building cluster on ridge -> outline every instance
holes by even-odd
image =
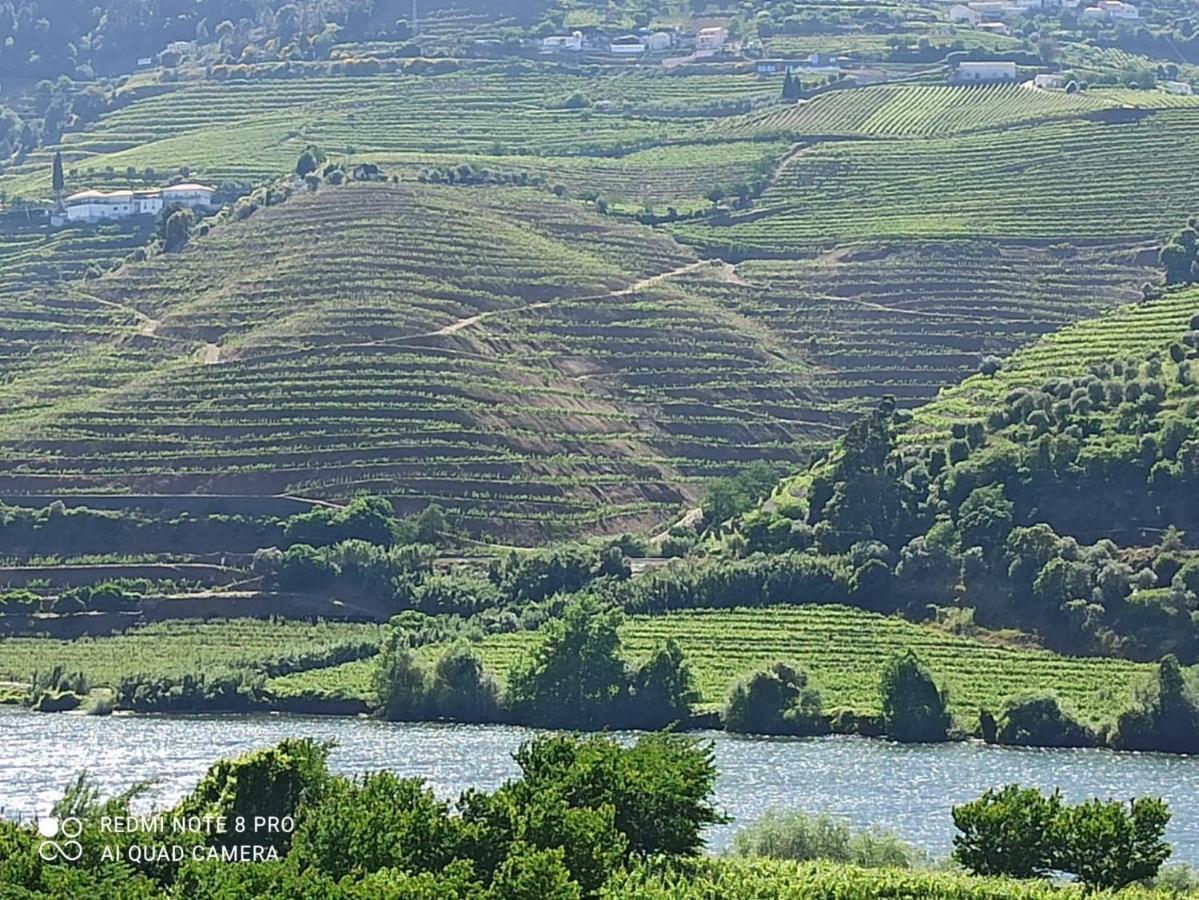
[[[197,183],[186,183],[153,190],[121,190],[106,192],[95,190],[86,190],[70,195],[63,200],[65,221],[88,223],[117,220],[147,215],[159,215],[163,210],[177,207],[205,211],[212,209],[215,188]]]

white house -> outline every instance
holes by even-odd
[[[1065,79],[1063,75],[1054,73],[1043,73],[1035,75],[1034,84],[1036,88],[1047,90],[1062,89],[1065,84]]]
[[[975,27],[978,29],[990,33],[1004,35],[1010,34],[1010,27],[1005,22],[982,22]]]
[[[164,188],[160,191],[162,206],[167,207],[178,205],[190,208],[211,208],[215,189],[205,185],[194,183],[185,183]]]
[[[1174,94],[1191,96],[1194,92],[1192,87],[1189,83],[1177,81],[1168,81],[1164,83],[1164,88],[1167,93]]]
[[[656,31],[646,36],[644,40],[649,50],[655,52],[669,49],[673,44],[673,37],[669,32],[663,31]]]
[[[1118,0],[1101,0],[1096,5],[1085,7],[1080,14],[1084,19],[1095,20],[1124,21],[1136,21],[1140,19],[1139,10],[1135,5]]]
[[[643,54],[647,49],[647,45],[637,35],[626,35],[616,38],[610,42],[609,49],[610,53],[614,55],[631,56]]]
[[[696,48],[700,51],[718,51],[724,47],[728,39],[728,30],[722,27],[708,27],[700,30],[696,38]]]
[[[1017,80],[1017,69],[1015,61],[964,61],[959,64],[955,80],[964,83],[992,83]]]
[[[581,51],[583,42],[583,34],[578,30],[569,35],[551,36],[543,38],[541,48],[545,51],[552,52]]]
[[[215,189],[204,185],[196,184],[182,184],[155,191],[143,191],[121,190],[110,192],[91,190],[81,191],[64,199],[67,222],[93,222],[117,220],[142,215],[157,215],[165,208],[176,206],[204,210],[211,209]]]
[[[973,25],[979,24],[983,19],[982,13],[964,4],[958,4],[953,6],[949,10],[949,18],[951,22]]]

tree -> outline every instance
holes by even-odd
[[[564,852],[562,848],[540,850],[523,843],[514,844],[493,878],[489,895],[497,900],[527,900],[532,897],[541,900],[578,900],[582,895],[580,885],[572,879],[564,861]]]
[[[1171,852],[1171,847],[1163,838],[1170,816],[1167,805],[1158,798],[1137,798],[1127,802],[1094,799],[1062,811],[1054,829],[1059,843],[1059,867],[1077,876],[1078,880],[1091,890],[1116,890],[1154,877]]]
[[[589,595],[569,602],[561,618],[550,619],[541,629],[539,642],[513,669],[508,679],[508,703],[522,722],[547,726],[590,728],[606,724],[628,688],[624,664],[619,655],[621,644],[617,629],[622,617],[618,610],[606,608],[595,598]]]
[[[61,150],[54,154],[52,169],[52,188],[58,205],[61,206],[62,199],[62,195],[65,185]]]
[[[1119,713],[1111,743],[1117,748],[1135,750],[1154,750],[1178,753],[1199,753],[1199,706],[1187,687],[1177,658],[1168,654],[1159,663],[1157,677],[1151,684],[1141,686],[1126,709]]]
[[[163,231],[163,249],[168,252],[175,252],[183,248],[189,240],[192,226],[194,222],[194,213],[189,209],[175,209],[165,220]]]
[[[644,736],[628,749],[604,737],[545,736],[524,744],[514,757],[522,772],[524,789],[536,793],[549,792],[565,800],[570,806],[592,809],[612,808],[616,828],[627,838],[627,855],[642,858],[655,855],[694,856],[703,847],[703,829],[728,820],[710,804],[717,774],[711,745],[683,736],[657,733]]]
[[[673,639],[668,639],[634,672],[631,681],[630,712],[627,724],[646,729],[660,729],[676,723],[685,723],[691,718],[693,706],[702,699],[695,685],[694,675],[684,656],[682,649]]]
[[[218,843],[226,845],[249,843],[285,851],[291,842],[292,832],[264,826],[258,831],[250,825],[261,817],[295,817],[318,802],[329,788],[330,782],[327,761],[332,745],[304,739],[285,739],[279,745],[215,763],[196,787],[178,806],[176,812],[182,816],[202,816],[225,817],[230,823],[241,816],[247,825],[247,830],[239,834],[233,827],[213,837]]]
[[[937,742],[947,740],[950,718],[946,708],[946,699],[936,685],[931,675],[910,649],[891,657],[884,668],[880,682],[883,715],[887,735],[895,740],[905,742]]]
[[[823,715],[822,696],[810,683],[809,677],[804,670],[782,663],[777,663],[755,674],[746,681],[740,681],[732,688],[724,710],[723,723],[727,730],[745,733],[801,735],[827,733],[828,725]]]
[[[408,645],[406,637],[396,632],[391,637],[376,661],[373,673],[373,684],[380,712],[389,721],[410,721],[422,719],[427,714],[429,695],[428,674]]]
[[[953,823],[960,833],[953,837],[953,859],[977,875],[1022,878],[1043,878],[1057,867],[1056,823],[1063,804],[1058,791],[1047,797],[1034,788],[1022,788],[1018,785],[1009,785],[1000,790],[988,790],[978,800],[952,808]]]
[[[295,169],[295,173],[302,178],[315,171],[325,158],[324,154],[314,145],[309,145],[302,152],[298,158]]]
[[[465,644],[457,643],[448,648],[435,663],[428,684],[428,708],[433,716],[463,722],[486,722],[495,720],[498,713],[498,690],[493,679],[484,672],[482,662]]]

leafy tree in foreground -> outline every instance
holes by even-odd
[[[1058,866],[1054,829],[1063,804],[1057,791],[1047,797],[1035,789],[1010,785],[1000,790],[987,790],[979,800],[952,808],[953,821],[960,834],[954,836],[953,858],[976,874],[1020,878],[1045,877]]]
[[[1062,811],[1056,830],[1061,843],[1059,867],[1073,874],[1090,889],[1115,890],[1154,877],[1172,850],[1163,837],[1170,815],[1166,804],[1157,798],[1138,798],[1128,802],[1092,800]]]

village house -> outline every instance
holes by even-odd
[[[1082,9],[1081,15],[1084,20],[1131,21],[1138,21],[1140,17],[1139,10],[1135,5],[1118,0],[1101,0],[1096,4]]]
[[[1010,27],[1005,22],[984,22],[979,24],[975,27],[979,30],[995,34],[1004,35],[1010,34]]]
[[[1188,82],[1172,81],[1167,81],[1164,85],[1164,90],[1168,93],[1172,94],[1189,96],[1194,94],[1192,86]]]
[[[696,51],[703,51],[714,52],[723,49],[728,39],[728,30],[722,27],[707,27],[700,30],[696,37]]]
[[[188,183],[150,191],[121,190],[109,192],[88,190],[69,195],[64,201],[66,221],[87,223],[117,220],[139,216],[160,214],[166,208],[181,207],[197,210],[207,210],[212,208],[215,189],[206,185]]]
[[[1034,86],[1040,89],[1049,90],[1060,89],[1065,86],[1065,79],[1063,75],[1055,73],[1041,73],[1034,76]]]
[[[670,32],[662,31],[657,31],[646,35],[643,39],[650,51],[657,52],[668,49],[674,45],[674,37]]]
[[[641,55],[647,50],[647,45],[638,35],[628,34],[613,39],[609,45],[609,52],[614,55],[628,56]]]
[[[542,39],[542,50],[546,52],[576,52],[581,51],[583,44],[583,34],[578,30],[569,35],[563,35],[549,36]]]
[[[1017,77],[1017,67],[1014,61],[964,61],[959,64],[954,80],[960,83],[995,83],[1009,81],[1015,81]]]

